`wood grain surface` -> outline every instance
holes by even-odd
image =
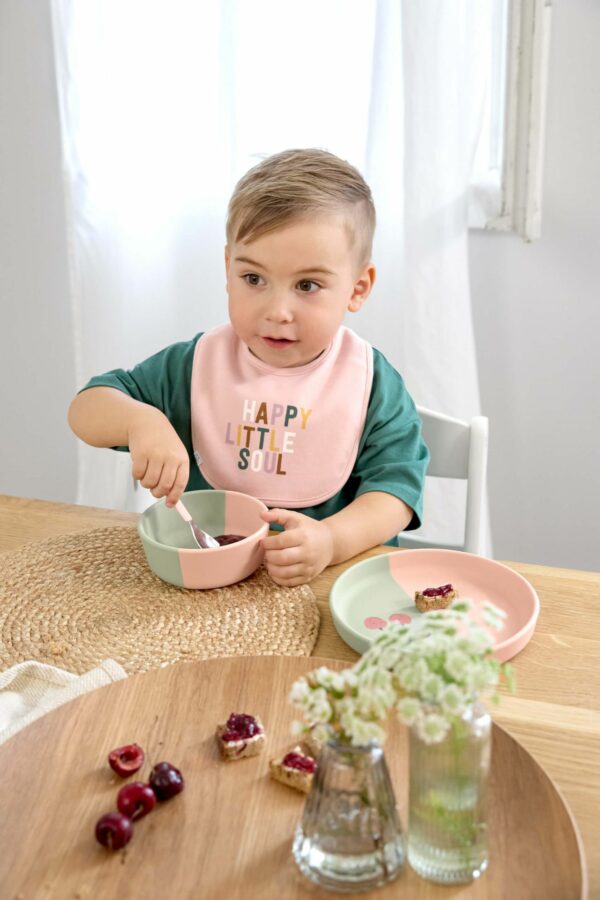
[[[530,581],[540,597],[541,611],[534,636],[525,649],[512,661],[517,675],[517,696],[503,696],[501,704],[493,710],[494,719],[518,739],[545,769],[561,790],[574,814],[582,836],[588,863],[590,898],[600,898],[600,842],[597,838],[600,803],[600,768],[597,763],[600,747],[600,573],[509,562],[510,566]],[[138,515],[114,511],[5,496],[0,496],[0,552],[16,549],[33,540],[115,524],[135,524]],[[311,583],[321,614],[321,625],[314,655],[332,659],[354,661],[358,655],[340,639],[335,630],[328,606],[329,590],[335,579],[348,565],[389,550],[377,547],[344,564],[329,569]]]
[[[326,660],[285,657],[241,657],[175,665],[133,677],[87,694],[38,720],[0,747],[0,848],[0,883],[3,897],[157,900],[176,898],[295,900],[310,896],[331,897],[300,876],[291,855],[291,841],[303,807],[304,796],[269,779],[268,760],[291,747],[290,724],[295,714],[286,697],[295,678]],[[490,867],[479,881],[467,886],[441,887],[421,879],[406,865],[394,884],[362,896],[426,898],[526,898],[530,900],[579,900],[583,893],[583,878],[576,831],[567,808],[549,779],[525,749],[495,725],[490,792]],[[146,780],[152,764],[165,759],[180,767],[187,782],[183,792],[134,825],[134,837],[124,851],[111,853],[94,842],[95,820],[115,807],[116,793],[124,781],[116,777],[105,760],[111,748],[135,741],[147,751],[147,761],[134,779]],[[259,757],[231,762],[221,760],[213,730],[233,711],[259,714],[267,731],[266,751]],[[392,725],[386,744],[386,753],[403,820],[406,824],[407,762],[405,729]]]

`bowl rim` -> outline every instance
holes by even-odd
[[[150,545],[170,553],[214,553],[240,547],[252,540],[260,539],[268,533],[269,526],[265,521],[260,528],[235,543],[223,545],[213,548],[181,548],[159,542],[150,536],[143,527],[144,518],[150,510],[161,504],[165,505],[165,498],[162,497],[141,512],[137,524],[137,531],[142,540]],[[253,502],[268,512],[268,508],[262,500],[244,492],[232,491],[225,489],[198,489],[193,491],[187,491],[181,496],[197,494],[220,493],[240,496]]]

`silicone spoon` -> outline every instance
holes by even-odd
[[[185,522],[189,524],[194,541],[200,549],[216,548],[221,545],[211,536],[200,528],[194,520],[184,504],[180,500],[175,504],[175,508]]]

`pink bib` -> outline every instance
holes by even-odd
[[[319,504],[336,494],[347,481],[356,460],[360,438],[364,427],[372,382],[372,347],[344,326],[339,329],[330,347],[314,361],[302,367],[275,368],[264,363],[253,355],[228,324],[207,332],[196,343],[192,373],[191,396],[192,439],[196,461],[203,476],[213,488],[244,492],[260,499],[270,507],[300,508]]]

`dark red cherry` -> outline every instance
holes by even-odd
[[[108,759],[109,764],[114,771],[121,777],[126,777],[138,771],[143,764],[145,758],[143,749],[136,744],[131,744],[116,749],[110,752]]]
[[[161,762],[154,766],[150,775],[149,783],[154,793],[159,801],[164,801],[169,799],[181,792],[184,788],[184,780],[180,771],[170,763],[166,762]]]
[[[122,787],[117,796],[117,807],[120,813],[134,821],[141,818],[151,812],[155,806],[156,802],[156,796],[150,785],[142,782],[132,782]]]
[[[102,816],[98,821],[95,828],[95,835],[98,842],[109,849],[114,850],[120,849],[126,845],[130,840],[133,834],[133,828],[132,821],[125,815],[119,812],[112,812]]]

